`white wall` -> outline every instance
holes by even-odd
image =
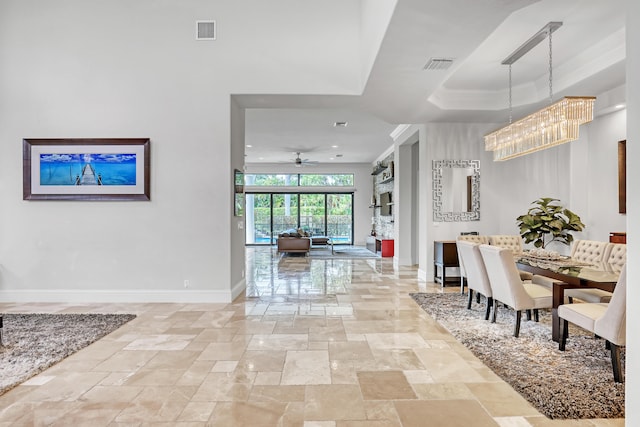
[[[626,4],[627,10],[627,22],[626,26],[627,36],[626,46],[627,50],[627,114],[629,118],[627,125],[627,162],[628,166],[637,164],[640,159],[640,105],[640,81],[637,77],[640,73],[640,3],[635,0],[628,0]],[[636,325],[640,324],[640,313],[636,310],[630,308],[627,312],[627,331],[626,375],[626,425],[631,426],[640,425],[640,392],[637,386],[640,382],[640,336],[634,333]],[[627,258],[634,261],[640,259],[640,222],[637,220],[640,216],[640,168],[634,167],[627,167],[627,230],[629,238]],[[627,266],[629,285],[627,289],[627,307],[634,308],[640,300],[640,289],[637,285],[640,274],[640,265],[636,262],[630,262]]]
[[[586,239],[595,240],[608,240],[610,232],[626,231],[626,215],[618,213],[618,141],[625,140],[627,136],[626,122],[627,110],[622,110],[600,117],[592,122],[581,127],[581,139],[571,144],[571,205],[575,212],[589,219],[585,229],[581,236]]]
[[[231,124],[231,94],[238,93],[354,94],[362,92],[363,78],[361,28],[353,23],[362,21],[360,0],[330,0],[317,4],[287,0],[272,2],[241,0],[232,2],[145,0],[66,0],[54,2],[43,0],[3,0],[0,4],[0,196],[0,299],[6,301],[230,301],[244,287],[241,220],[232,217],[232,169],[243,166],[242,113],[234,107],[234,120]],[[151,202],[23,202],[21,142],[23,138],[77,138],[146,137],[151,139]],[[195,41],[195,22],[204,19],[216,19],[219,38],[214,42]],[[190,288],[184,289],[184,280],[189,280]]]
[[[313,167],[299,168],[289,164],[246,164],[246,173],[316,173],[320,174],[327,173],[339,174],[346,173],[354,173],[354,210],[353,214],[354,218],[354,245],[364,246],[366,242],[366,237],[370,234],[371,228],[371,218],[373,215],[373,210],[369,208],[373,189],[371,173],[372,169],[370,165],[366,163],[350,163],[322,164]]]
[[[415,130],[424,135],[425,153],[420,153],[420,178],[426,183],[420,193],[421,224],[420,231],[419,263],[420,277],[427,280],[433,277],[433,240],[453,240],[463,231],[477,231],[481,234],[520,234],[515,219],[530,208],[532,202],[541,197],[553,197],[578,214],[587,226],[584,232],[574,234],[575,239],[586,238],[606,241],[610,231],[626,231],[626,216],[618,214],[617,193],[617,141],[626,139],[626,111],[623,110],[596,118],[591,124],[581,127],[581,138],[577,141],[503,162],[493,162],[492,153],[484,150],[483,134],[498,127],[494,124],[430,123],[423,127],[411,127],[398,138],[399,145],[415,140]],[[445,159],[480,160],[480,221],[433,223],[431,161]],[[569,247],[559,244],[551,247],[563,253],[569,253]],[[411,241],[400,241],[399,245],[410,245]]]

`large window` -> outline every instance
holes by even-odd
[[[313,236],[330,236],[337,244],[353,244],[353,193],[246,193],[246,244],[259,244],[270,245],[275,244],[278,234],[285,230],[302,228]]]
[[[245,185],[250,186],[296,186],[307,187],[330,186],[350,187],[354,185],[354,174],[245,174]]]
[[[332,237],[335,243],[351,242],[353,233],[353,199],[352,194],[327,194],[326,200],[327,224],[327,234]]]

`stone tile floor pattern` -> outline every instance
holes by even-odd
[[[541,427],[550,426],[592,427],[624,426],[624,420],[550,420],[539,413],[428,316],[409,298],[409,292],[459,292],[457,287],[444,288],[418,280],[416,267],[394,267],[392,259],[325,260],[302,257],[282,257],[269,248],[247,248],[247,295],[229,304],[0,304],[2,312],[134,312],[139,317],[123,327],[0,397],[0,426],[269,426],[336,427],[459,426]]]

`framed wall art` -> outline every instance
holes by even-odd
[[[23,200],[117,200],[150,201],[150,141],[147,137],[133,139],[23,139]]]
[[[244,206],[245,202],[244,193],[244,173],[241,171],[236,169],[234,172],[234,215],[239,217],[244,216]]]

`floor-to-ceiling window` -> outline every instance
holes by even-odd
[[[326,194],[326,212],[327,234],[332,237],[335,243],[341,243],[346,242],[351,243],[353,234],[353,194]]]
[[[299,229],[299,199],[297,194],[283,193],[276,193],[271,195],[272,199],[272,222],[273,226],[272,229],[275,233],[292,228]]]
[[[300,224],[303,229],[310,232],[313,235],[327,235],[326,230],[326,206],[325,202],[326,194],[300,194],[301,218]]]
[[[330,236],[336,244],[353,244],[353,191],[338,191],[353,186],[353,175],[345,174],[336,175],[308,174],[280,175],[258,175],[246,174],[246,244],[257,244],[268,245],[275,244],[278,234],[286,230],[300,228],[314,236]],[[309,191],[318,187],[335,191]],[[273,191],[259,191],[266,187]]]
[[[245,215],[247,219],[246,224],[246,243],[251,244],[272,244],[272,236],[271,232],[272,228],[271,194],[253,194],[246,194],[245,201]]]

